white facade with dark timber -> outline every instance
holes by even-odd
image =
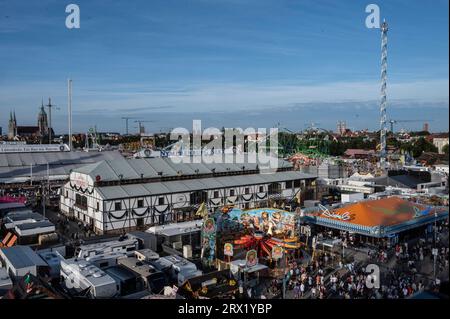
[[[316,176],[294,171],[290,163],[282,160],[276,172],[267,173],[260,171],[257,164],[244,163],[232,164],[217,163],[207,164],[198,163],[192,164],[175,164],[168,158],[148,158],[144,159],[126,159],[103,161],[74,170],[70,175],[70,180],[61,188],[60,208],[63,213],[92,226],[97,234],[144,228],[155,225],[188,220],[192,219],[199,204],[205,202],[210,210],[228,204],[243,208],[262,207],[269,199],[280,200],[292,200],[295,196],[301,201],[315,198],[315,182]]]

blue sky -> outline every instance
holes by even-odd
[[[448,130],[449,94],[448,0],[421,1],[413,0],[365,1],[357,0],[153,0],[144,1],[74,0],[81,10],[81,28],[69,30],[65,26],[65,6],[72,2],[57,0],[27,1],[0,1],[0,124],[6,131],[9,109],[15,109],[19,124],[35,124],[40,100],[50,96],[60,109],[53,112],[54,126],[58,132],[66,132],[66,78],[71,77],[74,82],[74,127],[78,132],[96,124],[99,130],[125,131],[121,116],[131,116],[154,121],[146,128],[150,132],[177,126],[189,126],[194,118],[202,119],[205,126],[219,126],[270,127],[281,121],[282,126],[295,130],[303,129],[307,123],[314,121],[326,128],[336,128],[336,120],[347,120],[348,126],[355,129],[378,128],[377,109],[379,94],[380,56],[380,30],[365,28],[366,4],[377,3],[389,24],[388,91],[388,116],[397,119],[427,119],[433,131]],[[418,129],[423,123],[409,123],[405,128]]]

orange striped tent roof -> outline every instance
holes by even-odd
[[[332,210],[327,214],[322,211],[315,212],[313,215],[319,217],[371,227],[376,226],[391,226],[403,223],[412,220],[428,216],[432,216],[435,212],[442,213],[447,211],[441,208],[423,205],[411,202],[407,200],[397,197],[384,198],[384,199],[364,201]]]

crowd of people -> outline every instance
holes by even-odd
[[[367,260],[343,264],[340,257],[330,253],[322,253],[318,255],[306,265],[292,259],[287,263],[286,298],[304,298],[320,299],[329,298],[356,299],[397,299],[408,298],[424,289],[438,290],[440,281],[430,274],[430,266],[434,261],[433,249],[436,253],[436,277],[449,268],[449,253],[448,242],[440,237],[448,236],[448,224],[439,224],[437,230],[436,243],[429,233],[428,240],[422,239],[415,241],[406,241],[390,246],[383,242],[367,250]],[[283,280],[273,279],[267,289],[268,294],[281,296],[283,288]],[[380,276],[378,284],[375,284],[374,277],[364,268],[369,264],[374,264],[380,267]]]
[[[289,298],[300,299],[300,298],[317,299],[337,298],[342,299],[393,299],[406,298],[419,291],[424,289],[424,282],[414,277],[400,271],[393,269],[383,276],[382,285],[377,286],[370,275],[362,265],[353,262],[345,265],[340,269],[332,271],[320,263],[314,262],[305,267],[297,265],[290,269],[286,289]],[[276,295],[282,293],[282,281],[278,280],[273,280],[267,290],[268,294]]]
[[[407,298],[419,291],[422,291],[425,287],[423,279],[418,279],[419,277],[413,274],[409,274],[405,273],[400,270],[396,269],[389,269],[383,278],[382,283],[383,281],[380,291],[382,298],[389,299],[400,299]]]
[[[326,297],[327,292],[325,279],[332,269],[330,266],[335,262],[335,256],[328,253],[324,253],[317,256],[314,261],[312,261],[305,265],[289,257],[286,267],[286,281],[285,286],[287,294],[292,295],[293,293],[293,298],[304,298],[308,295],[310,295],[314,298],[320,298],[322,299]],[[267,293],[271,295],[278,295],[282,294],[283,286],[283,280],[273,279],[267,289]]]

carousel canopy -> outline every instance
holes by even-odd
[[[306,213],[305,219],[316,224],[342,230],[352,231],[358,233],[378,237],[382,237],[394,234],[409,229],[421,226],[448,217],[448,208],[444,207],[428,206],[416,203],[395,196],[376,200],[362,201],[351,205],[345,206],[335,209],[329,209],[323,206]]]

